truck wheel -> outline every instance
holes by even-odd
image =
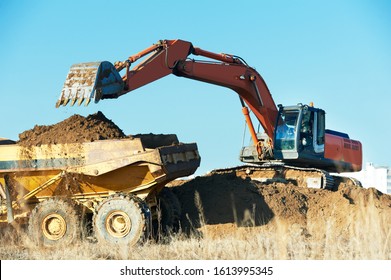
[[[80,224],[78,212],[72,202],[59,199],[52,198],[39,203],[34,209],[31,214],[29,220],[28,233],[33,241],[38,245],[49,246],[56,246],[69,244],[81,237],[82,230]]]
[[[155,210],[158,212],[157,215],[153,215],[158,218],[153,220],[153,225],[154,235],[155,239],[159,239],[159,235],[167,236],[170,233],[179,231],[179,223],[181,215],[181,206],[177,197],[169,188],[165,187],[161,191],[157,196],[158,204]]]
[[[140,242],[143,242],[148,237],[149,231],[149,227],[150,211],[146,204],[140,199],[134,196],[129,196],[118,194],[107,198],[98,205],[93,220],[94,232],[98,242],[102,243],[124,245],[132,246]]]

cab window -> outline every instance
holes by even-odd
[[[289,111],[281,111],[279,115],[276,130],[276,135],[275,148],[282,150],[291,150],[295,149],[296,130],[298,117],[300,112],[297,110],[291,110]]]

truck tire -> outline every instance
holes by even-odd
[[[140,199],[134,196],[130,196],[121,194],[117,194],[107,198],[98,205],[95,212],[93,220],[94,233],[96,238],[99,243],[105,243],[111,245],[120,245],[133,246],[146,240],[149,234],[150,212],[146,204]]]
[[[28,233],[33,242],[34,242],[38,245],[48,246],[47,247],[68,245],[81,237],[82,230],[81,227],[78,212],[74,204],[70,201],[63,200],[61,199],[51,198],[38,204],[31,213],[29,220]]]
[[[153,225],[154,237],[158,240],[161,236],[167,236],[171,233],[178,232],[180,226],[179,224],[181,216],[181,206],[179,201],[176,195],[168,188],[164,187],[157,196],[158,205],[155,211],[157,211],[156,215],[153,216],[158,217],[153,220]]]

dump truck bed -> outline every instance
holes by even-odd
[[[27,147],[15,144],[0,144],[0,184],[5,185],[6,177],[19,197],[28,194],[33,194],[36,199],[59,195],[63,196],[82,197],[100,196],[114,192],[130,192],[145,196],[156,186],[161,186],[177,178],[191,175],[195,172],[201,162],[196,143],[184,144],[174,140],[174,144],[150,148],[150,144],[143,144],[143,137],[138,138],[106,140],[82,143],[56,144]]]

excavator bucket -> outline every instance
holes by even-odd
[[[71,107],[77,102],[80,106],[84,101],[86,107],[92,99],[97,104],[101,98],[116,98],[123,91],[124,83],[119,73],[113,65],[113,64],[107,61],[101,62],[93,62],[76,64],[72,65],[65,81],[60,97],[56,103],[56,107],[65,106],[70,102]]]

